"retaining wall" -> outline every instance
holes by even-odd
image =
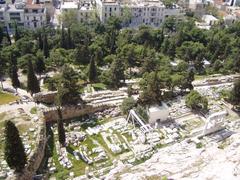
[[[100,111],[104,111],[102,110],[106,109],[110,107],[108,105],[104,105],[94,106],[87,105],[83,106],[72,106],[64,107],[61,109],[62,113],[63,120],[70,119],[82,116],[87,114],[91,114]],[[58,120],[59,118],[59,116],[56,108],[50,108],[43,111],[43,114],[46,122],[54,122]]]

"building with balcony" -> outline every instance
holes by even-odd
[[[40,4],[39,0],[27,0],[26,7],[25,5],[24,11],[25,21],[24,19],[25,26],[32,29],[42,27],[46,22],[46,9],[44,5],[45,4]]]
[[[89,22],[95,11],[94,10],[94,3],[91,1],[62,1],[60,8],[62,14],[63,13],[69,11],[74,11],[79,22]]]
[[[164,20],[169,16],[174,16],[181,17],[184,13],[184,11],[177,5],[172,5],[172,7],[167,7],[159,0],[132,0],[128,1],[122,0],[123,1],[117,0],[96,0],[96,13],[97,11],[99,17],[102,22],[106,22],[109,17],[114,16],[124,16],[125,11],[123,10],[127,9],[130,13],[130,20],[129,25],[133,27],[138,26],[142,24],[149,25],[157,27],[161,25]]]
[[[20,26],[33,29],[42,27],[46,22],[46,9],[43,4],[40,4],[40,2],[35,0],[17,0],[11,4],[5,2],[0,4],[0,21],[2,25],[6,28],[11,31],[12,28],[14,23],[17,23],[18,26]]]

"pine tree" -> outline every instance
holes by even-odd
[[[94,58],[92,56],[89,66],[88,77],[90,82],[92,83],[96,82],[97,78],[97,71]]]
[[[30,92],[32,96],[35,92],[36,93],[40,92],[40,88],[39,83],[33,69],[32,61],[30,59],[28,62],[28,66],[27,81],[27,90],[30,91]]]
[[[80,87],[78,82],[79,80],[78,76],[79,76],[77,72],[74,71],[74,69],[66,65],[63,68],[62,75],[60,81],[61,87],[63,87],[59,90],[61,90],[61,105],[75,105],[82,101],[81,100],[81,99],[79,91]]]
[[[43,45],[43,49],[44,57],[47,58],[49,57],[49,50],[47,36],[45,32],[44,34]]]
[[[19,135],[19,132],[15,125],[10,121],[6,121],[5,126],[5,132],[4,130],[5,136],[5,140],[4,155],[5,159],[8,164],[10,168],[15,169],[16,172],[21,172],[25,166],[25,165],[27,162],[27,160],[23,144],[21,139]]]
[[[20,39],[20,35],[18,31],[18,27],[16,21],[14,24],[15,34],[14,39],[15,37],[15,42]]]
[[[63,27],[62,26],[61,35],[61,48],[66,48],[66,44],[65,35],[65,31]]]
[[[140,88],[141,92],[140,97],[139,99],[141,103],[146,104],[152,104],[159,103],[161,102],[163,97],[161,89],[165,88],[164,87],[164,83],[161,81],[157,71],[156,71],[149,73],[145,73],[142,80],[140,82]]]

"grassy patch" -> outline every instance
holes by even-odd
[[[112,152],[108,147],[105,142],[102,136],[103,135],[98,134],[96,135],[95,136],[94,134],[93,139],[97,140],[100,145],[104,148],[110,158],[110,159],[114,159],[115,156]]]
[[[30,113],[32,114],[36,114],[37,113],[37,109],[38,108],[35,107],[31,108]]]
[[[218,146],[219,149],[223,149],[229,145],[230,143],[228,139],[226,139],[222,141]]]
[[[10,102],[11,102],[15,101],[19,99],[19,97],[13,95],[8,93],[4,93],[0,91],[0,105],[7,104]]]
[[[57,171],[58,172],[54,173],[54,177],[55,176],[57,180],[60,179],[58,180],[63,179],[67,179],[69,175],[69,170],[64,168],[63,165],[62,167],[58,160],[58,157],[55,145],[53,151],[53,155],[52,157],[56,167]]]
[[[102,83],[94,83],[96,84],[92,84],[92,85],[96,91],[101,90],[105,90],[106,89],[106,85]]]
[[[2,121],[6,115],[6,113],[0,113],[0,121]]]
[[[196,144],[196,148],[200,149],[201,148],[203,147],[203,144],[200,142]]]
[[[132,136],[127,132],[122,134],[122,135],[126,137],[128,142],[132,141]]]
[[[73,167],[69,169],[66,168],[61,165],[58,159],[58,157],[59,157],[57,153],[55,144],[53,138],[53,148],[52,157],[55,164],[57,170],[52,176],[56,178],[58,180],[67,179],[69,177],[69,173],[72,172],[74,172],[75,176],[79,176],[84,174],[85,173],[85,169],[86,165],[82,160],[76,160],[74,156],[70,153],[68,153],[68,157],[72,163],[73,165]],[[71,146],[67,148],[67,150],[72,149],[73,146]]]
[[[196,75],[194,76],[195,80],[202,80],[206,78],[207,77],[209,76],[206,75]]]

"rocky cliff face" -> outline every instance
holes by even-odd
[[[171,179],[197,179],[201,180],[205,179],[240,180],[240,133],[236,133],[222,143],[219,149],[219,143],[211,142],[207,143],[203,148],[197,149],[195,144],[184,141],[165,148],[161,149],[148,160],[142,164],[132,167],[124,165],[119,166],[111,171],[106,179],[122,179],[126,180],[145,179],[159,179],[164,176]]]

